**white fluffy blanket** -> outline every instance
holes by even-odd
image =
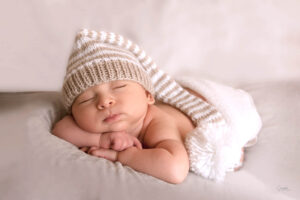
[[[202,95],[208,102],[216,107],[223,115],[228,125],[229,130],[224,131],[222,136],[212,133],[208,134],[201,131],[201,127],[198,127],[187,136],[186,143],[190,159],[190,169],[197,174],[207,178],[219,181],[225,180],[224,179],[226,172],[231,171],[236,167],[240,165],[240,160],[242,153],[241,149],[256,144],[257,136],[262,126],[262,121],[257,111],[251,96],[247,92],[207,80],[200,79],[194,80],[189,77],[182,77],[176,80],[181,86],[189,88]]]

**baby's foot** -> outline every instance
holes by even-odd
[[[244,148],[242,148],[241,151],[241,155],[240,160],[239,162],[234,164],[234,166],[233,166],[226,170],[229,172],[237,171],[241,169],[243,165],[244,159]]]
[[[240,160],[240,162],[234,169],[234,171],[237,171],[241,169],[243,165],[244,159],[244,148],[242,148],[241,152],[242,150],[242,152]]]

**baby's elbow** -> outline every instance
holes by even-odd
[[[166,181],[172,184],[180,184],[185,180],[185,176],[180,176],[176,175],[171,177]]]
[[[68,127],[70,123],[70,118],[69,116],[65,116],[65,117],[54,124],[52,128],[51,133],[56,136],[61,138],[65,136],[65,133],[68,129]]]
[[[51,131],[52,134],[59,137],[60,133],[59,129],[58,124],[55,124]]]
[[[170,166],[168,175],[167,182],[174,184],[179,184],[183,182],[187,176],[189,171],[189,167],[188,166],[184,166],[180,165],[177,163],[177,164]]]
[[[64,134],[63,128],[64,128],[62,123],[60,122],[62,121],[60,121],[56,123],[53,127],[51,131],[52,134],[58,137],[63,138],[63,132]]]

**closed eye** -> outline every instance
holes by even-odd
[[[117,89],[126,87],[128,85],[124,84],[122,85],[120,85],[113,88],[113,89]]]
[[[81,104],[89,101],[95,98],[94,96],[87,99],[85,99],[79,102],[79,104]]]

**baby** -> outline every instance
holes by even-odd
[[[153,176],[170,183],[182,183],[189,172],[189,157],[184,142],[188,133],[195,129],[195,124],[186,114],[173,106],[155,99],[157,85],[153,85],[149,72],[141,64],[135,55],[125,48],[121,48],[120,45],[112,45],[109,37],[103,39],[98,32],[89,32],[85,30],[76,36],[75,43],[69,61],[63,87],[64,104],[69,114],[53,126],[53,134],[75,145],[91,155],[119,162],[136,170]],[[191,90],[186,89],[189,99],[182,99],[192,103],[199,99],[204,100],[200,95]],[[212,119],[216,121],[220,120],[218,116]],[[124,42],[121,37],[116,42]],[[212,110],[211,114],[216,114],[216,110]],[[179,95],[186,94],[180,90]],[[208,111],[212,108],[208,106]],[[196,112],[192,114],[200,114]]]
[[[91,147],[88,151],[89,154],[107,159],[113,161],[118,161],[136,170],[156,177],[171,183],[179,183],[184,180],[189,170],[189,165],[188,156],[183,143],[186,134],[191,131],[194,127],[190,119],[178,110],[168,105],[161,103],[154,104],[154,97],[138,83],[134,81],[116,80],[109,82],[100,84],[90,87],[77,97],[72,106],[72,116],[68,115],[56,124],[53,131],[53,134],[66,140],[79,147]]]

